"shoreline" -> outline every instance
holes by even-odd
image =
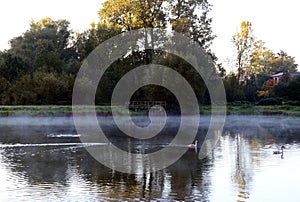
[[[10,106],[4,105],[0,107],[0,117],[15,116],[72,116],[72,105],[26,105]],[[261,115],[292,116],[300,116],[300,106],[284,105],[271,105],[267,106],[253,105],[246,104],[248,105],[227,105],[227,115]],[[97,116],[112,116],[110,106],[100,105],[96,105],[95,108]],[[200,115],[211,115],[211,106],[200,106]],[[125,109],[120,106],[113,106],[120,115],[125,114]],[[86,114],[92,112],[93,107],[84,107],[82,113]],[[131,112],[132,115],[145,115],[146,113],[144,110],[139,112]]]

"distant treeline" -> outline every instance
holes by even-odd
[[[45,18],[38,21],[32,21],[28,30],[21,35],[10,40],[10,48],[0,53],[0,104],[5,105],[29,105],[52,104],[71,104],[73,87],[77,72],[85,58],[101,43],[110,38],[130,29],[137,29],[143,27],[152,27],[150,23],[158,23],[150,21],[147,25],[139,24],[143,21],[131,24],[121,25],[116,22],[104,22],[103,20],[97,24],[92,24],[91,28],[81,33],[75,33],[69,27],[69,22],[66,20],[53,20],[49,18]],[[135,51],[115,61],[105,73],[100,81],[95,99],[97,104],[110,103],[111,99],[111,95],[115,86],[125,73],[138,66],[155,62],[167,66],[171,67],[177,71],[187,79],[193,87],[201,102],[205,102],[209,99],[201,77],[188,63],[173,55],[161,51],[146,50],[142,51]],[[199,21],[198,25],[193,27],[194,31],[188,34],[191,38],[196,37],[194,40],[206,49],[212,60],[216,59],[214,55],[208,48],[213,37],[210,26],[211,21],[207,19],[205,12],[200,20],[191,14],[190,21]],[[134,94],[132,99],[141,100],[163,100],[169,102],[168,106],[176,105],[176,100],[173,94],[166,89],[155,86],[150,86],[140,89]],[[178,29],[181,27],[174,22],[173,29]],[[165,26],[166,22],[160,19],[161,22],[159,26]],[[202,7],[209,10],[209,8]],[[211,71],[217,71],[213,69]]]
[[[49,18],[45,18],[39,21],[32,21],[29,29],[21,35],[10,40],[10,49],[0,52],[0,105],[31,105],[54,104],[71,104],[73,87],[76,75],[84,59],[101,43],[110,38],[127,30],[117,24],[109,24],[101,23],[94,25],[89,29],[82,33],[75,33],[69,27],[69,22],[65,20],[53,20]],[[101,79],[96,96],[96,104],[106,103],[110,103],[112,91],[119,80],[128,71],[138,66],[145,64],[149,64],[153,62],[173,68],[186,78],[190,83],[197,95],[200,104],[210,104],[209,94],[200,75],[186,62],[176,56],[162,52],[158,52],[146,50],[145,51],[135,52],[120,59],[114,62]],[[215,64],[215,69],[208,71],[214,71],[220,74],[223,79],[228,102],[242,101],[253,102],[257,102],[261,99],[257,94],[257,90],[264,90],[264,84],[269,78],[271,72],[265,72],[264,74],[250,75],[241,82],[236,74],[226,74],[221,64]],[[162,100],[167,101],[169,107],[176,108],[177,102],[173,94],[164,88],[156,86],[150,86],[140,89],[133,95],[132,99],[141,100]],[[280,97],[290,100],[299,101],[300,78],[296,77],[274,87],[266,97]],[[210,51],[209,46],[214,37],[210,31],[207,31],[201,39],[198,35],[197,41],[207,52],[211,57],[212,61],[216,61],[215,55]],[[276,71],[281,71],[283,66],[286,70],[296,71],[296,66],[282,60]],[[203,21],[202,25],[206,30],[210,28],[211,21]],[[178,25],[174,23],[174,29],[180,31]],[[191,38],[195,38],[197,29],[195,28],[195,35],[190,34]]]

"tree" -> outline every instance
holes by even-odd
[[[167,11],[164,7],[165,0],[148,0],[144,1],[140,0],[124,0],[126,1],[118,0],[107,0],[102,4],[102,8],[99,12],[100,23],[104,23],[108,26],[115,26],[119,28],[123,31],[130,31],[136,29],[145,28],[165,28],[167,24]],[[139,53],[143,58],[146,64],[152,63],[153,50],[146,49],[143,53]],[[145,36],[150,34],[150,41],[147,36],[144,39],[144,48],[149,46],[154,47],[153,40],[152,41],[153,34],[150,29],[150,33],[145,29]],[[136,44],[136,46],[142,46],[137,44]],[[134,51],[131,53],[135,54]]]
[[[6,94],[8,90],[10,87],[10,82],[5,78],[0,76],[0,104],[5,104],[7,102],[6,97],[7,95]]]
[[[145,1],[137,0],[107,0],[102,4],[102,8],[99,12],[99,16],[100,22],[108,25],[109,26],[113,26],[111,25],[117,26],[123,31],[129,31],[135,29],[144,28],[165,27],[166,25],[165,11],[162,9],[164,0],[149,0]]]
[[[13,55],[22,59],[26,67],[28,67],[27,71],[32,72],[39,68],[45,68],[49,71],[64,71],[64,67],[71,61],[73,62],[77,57],[76,47],[73,40],[73,32],[69,28],[69,22],[65,20],[59,20],[55,21],[50,18],[44,18],[38,21],[31,21],[30,25],[30,29],[28,30],[22,35],[15,38],[10,41],[11,48],[8,51],[8,53]]]
[[[274,74],[280,72],[288,71],[293,72],[297,71],[298,64],[295,63],[295,61],[294,57],[289,56],[287,53],[281,50],[281,51],[274,56],[269,62],[269,66],[270,68],[269,72],[272,74]]]
[[[199,43],[207,52],[211,53],[210,49],[209,49],[213,40],[216,36],[213,33],[211,28],[212,18],[208,18],[209,11],[211,10],[211,6],[207,0],[203,0],[199,1],[195,0],[187,1],[182,0],[174,1],[170,0],[168,10],[172,11],[169,16],[172,28],[174,30],[177,32],[185,33],[195,41]]]
[[[254,41],[253,46],[252,52],[251,52],[249,60],[249,65],[246,66],[245,69],[246,72],[251,75],[256,75],[260,74],[265,75],[269,75],[267,76],[274,74],[287,71],[294,72],[297,70],[297,66],[298,66],[295,62],[294,57],[289,56],[287,53],[281,50],[280,52],[276,54],[272,51],[266,47],[264,42],[260,40],[256,40],[258,41]]]
[[[105,24],[100,22],[97,24],[93,23],[91,23],[91,28],[78,35],[77,42],[77,46],[79,58],[81,60],[85,59],[97,46],[106,40],[112,37],[121,33],[121,28],[118,26]]]
[[[169,23],[174,31],[184,33],[192,39],[197,42],[211,55],[213,60],[217,59],[210,49],[209,50],[212,41],[215,37],[212,32],[211,25],[212,19],[207,16],[212,6],[205,0],[200,1],[196,0],[187,1],[181,0],[176,1],[166,0],[148,0],[144,1],[140,0],[127,0],[123,1],[119,0],[108,0],[103,3],[103,7],[99,12],[99,16],[100,22],[110,25],[118,26],[124,31],[128,31],[141,28],[166,28]]]
[[[235,33],[232,40],[234,45],[236,49],[236,63],[238,70],[238,76],[239,80],[241,76],[242,75],[246,72],[245,68],[249,65],[249,60],[251,53],[252,52],[255,39],[253,35],[252,25],[251,22],[247,21],[242,21],[244,22],[241,22],[239,31]]]
[[[249,61],[250,59],[249,65],[245,68],[247,72],[251,75],[256,75],[261,74],[266,75],[270,75],[270,62],[273,58],[274,57],[274,53],[269,49],[266,47],[264,42],[260,40],[256,41],[255,41],[253,45],[253,49],[250,55]]]
[[[211,25],[212,19],[207,16],[212,6],[205,0],[198,1],[196,0],[187,1],[181,0],[176,1],[166,0],[148,0],[144,1],[140,0],[127,0],[123,1],[117,0],[108,0],[103,3],[102,8],[99,12],[100,23],[105,23],[108,27],[113,25],[118,27],[123,31],[130,31],[134,29],[145,28],[164,28],[168,26],[173,30],[184,34],[201,45],[210,55],[215,62],[216,58],[209,48],[215,36],[212,32]],[[167,54],[159,51],[147,49],[143,51],[144,47],[156,47],[153,43],[151,30],[150,32],[144,34],[148,36],[143,39],[144,44],[137,44],[142,50],[142,51],[132,51],[132,55],[125,55],[126,58],[122,58],[122,67],[118,68],[126,71],[117,70],[117,72],[124,73],[133,67],[138,65],[151,63],[155,60],[155,63],[169,66],[182,74],[191,84],[201,98],[205,93],[205,89],[202,89],[204,85],[201,76],[196,73],[190,65],[173,55]],[[138,95],[148,99],[160,99],[162,94],[166,95],[164,99],[167,100],[173,100],[171,94],[167,93],[165,89],[158,90],[154,87],[150,87],[139,90]],[[220,73],[225,73],[220,64],[219,67]],[[147,93],[142,92],[147,89]],[[145,29],[145,33],[149,30]],[[162,35],[162,42],[164,39]]]
[[[236,75],[232,73],[232,74],[226,76],[223,81],[225,89],[227,102],[233,102],[238,100],[242,100],[242,92],[238,86],[238,79]]]
[[[243,86],[243,90],[244,98],[246,101],[253,102],[257,100],[257,91],[256,80],[255,75],[251,75],[249,79],[245,85]]]
[[[56,104],[60,101],[63,101],[67,103],[71,103],[72,92],[72,88],[74,80],[74,76],[67,74],[60,74],[51,72],[51,73],[43,71],[35,71],[32,75],[28,74],[22,76],[10,84],[9,88],[4,89],[7,91],[0,93],[0,95],[2,104],[12,104],[16,105],[21,104]]]
[[[28,69],[26,64],[23,62],[22,58],[19,57],[11,54],[6,51],[2,53],[0,53],[0,75],[6,79],[10,81],[14,80],[15,79],[21,74],[22,74]]]
[[[278,85],[274,86],[273,93],[274,91],[275,96],[282,97],[286,99],[291,100],[298,101],[299,104],[300,102],[300,96],[299,92],[300,86],[300,76],[294,76],[290,81],[286,83],[287,82],[280,82]]]
[[[31,21],[30,28],[20,36],[13,38],[10,42],[12,48],[0,53],[0,81],[1,85],[0,92],[0,104],[54,104],[63,101],[70,103],[71,99],[74,77],[69,72],[75,68],[79,66],[76,42],[72,32],[69,28],[69,22],[65,20],[59,20],[55,21],[49,18],[44,18],[38,21]]]

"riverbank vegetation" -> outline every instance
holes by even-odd
[[[229,104],[227,107],[227,115],[268,115],[291,116],[300,116],[300,106],[286,105],[275,105],[263,106],[251,104]],[[48,105],[43,105],[37,106],[30,105],[26,106],[0,106],[0,117],[15,116],[72,116],[72,106],[68,106]],[[98,116],[103,116],[107,117],[111,116],[111,106],[95,106],[95,111]],[[209,115],[211,112],[211,105],[205,105],[200,107],[200,115]],[[125,114],[125,110],[123,106],[113,106],[120,116],[121,115]],[[92,108],[85,107],[82,111],[83,114],[88,114],[92,112]],[[132,115],[145,115],[148,113],[145,111],[141,111],[137,112],[131,112]]]
[[[73,115],[72,110],[72,106],[68,105],[29,105],[23,106],[20,105],[16,106],[0,106],[0,116],[71,116]],[[124,114],[124,107],[116,106],[99,106],[91,107],[85,106],[81,108],[76,108],[76,112],[79,113],[86,114],[84,115],[89,114],[96,111],[96,115],[101,116],[111,116],[112,112],[111,113],[111,108],[115,108],[113,109],[118,112],[117,113],[121,115]],[[132,112],[132,114],[136,114],[138,113]]]

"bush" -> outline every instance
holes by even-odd
[[[37,71],[30,75],[25,75],[21,77],[13,83],[11,84],[10,88],[3,93],[0,103],[5,104],[9,104],[18,105],[23,104],[27,105],[36,104],[48,104],[67,103],[71,103],[72,95],[72,89],[74,80],[73,76],[66,74],[62,74],[50,73],[41,71]]]
[[[273,90],[275,95],[279,97],[281,97],[286,98],[286,99],[300,102],[300,92],[299,94],[300,86],[300,76],[295,76],[295,77],[291,79],[288,83],[284,83],[282,82],[275,86]]]
[[[257,104],[258,105],[282,105],[285,100],[281,98],[277,98],[273,97],[271,98],[265,98],[260,100]]]
[[[294,106],[300,106],[300,102],[298,101],[292,101],[289,100],[282,103],[285,105]]]
[[[233,106],[247,105],[251,105],[252,103],[253,102],[245,101],[236,101],[229,103]]]
[[[0,104],[6,104],[6,95],[7,97],[6,93],[7,91],[10,87],[10,82],[6,79],[4,77],[0,77]]]

